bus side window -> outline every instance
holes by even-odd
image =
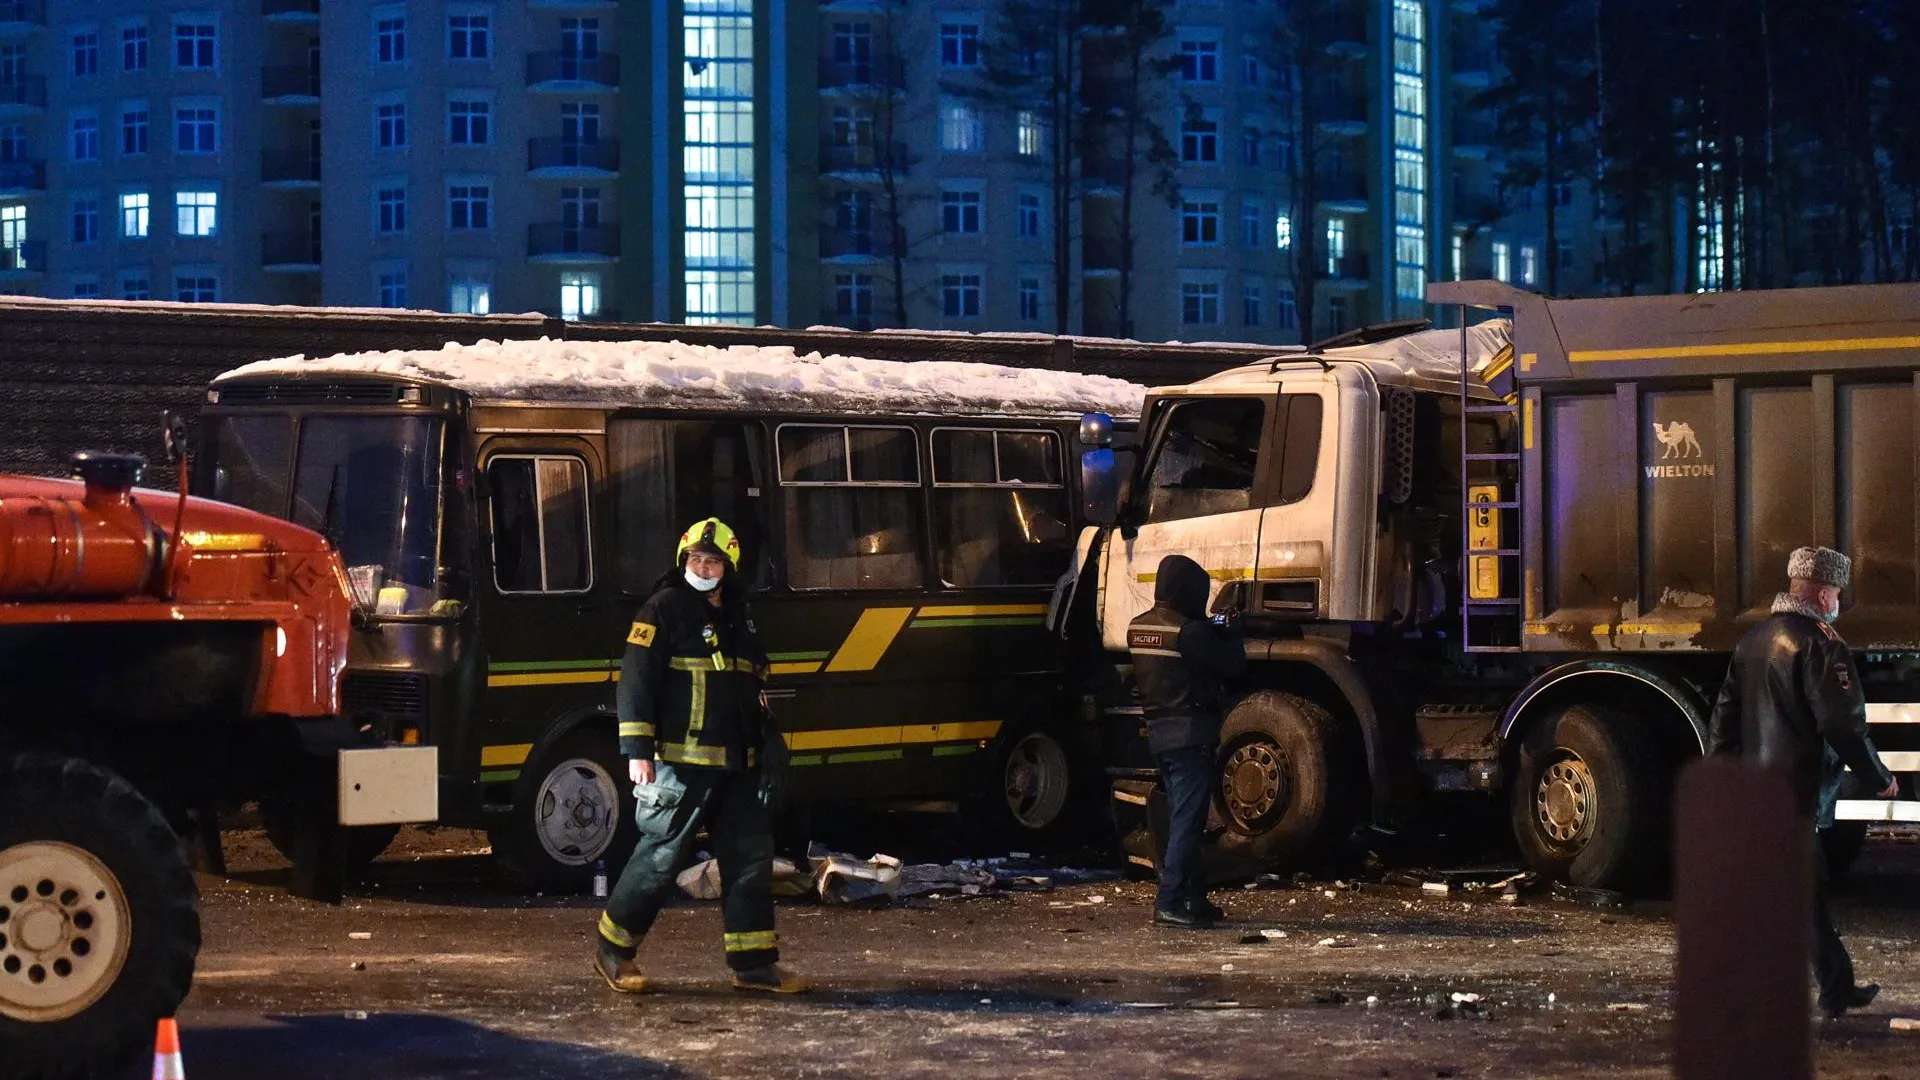
[[[917,589],[926,582],[922,553],[921,480],[917,437],[910,427],[787,424],[777,430],[780,478],[786,518],[787,568],[790,585],[796,589]]]
[[[760,499],[753,493],[756,486],[745,427],[741,422],[613,419],[608,427],[615,504],[616,576],[621,590],[632,595],[646,595],[673,565],[673,555],[680,532],[696,521],[716,516],[733,528],[742,545],[741,570],[755,589],[769,587],[773,582]]]
[[[586,469],[578,457],[504,456],[494,456],[488,465],[490,520],[496,588],[503,593],[554,592],[583,592],[591,588]]]
[[[1067,523],[1067,497],[1057,434],[1042,430],[981,430],[938,428],[932,432],[934,550],[942,584],[955,588],[1053,584],[1067,567],[1074,537]]]

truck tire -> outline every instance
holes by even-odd
[[[634,800],[626,763],[611,731],[581,727],[554,741],[529,762],[520,779],[510,820],[488,831],[494,853],[503,871],[518,888],[530,893],[557,894],[588,892],[596,862],[604,862],[610,878],[617,878],[638,840]]]
[[[1838,821],[1827,830],[1822,840],[1822,850],[1827,864],[1826,868],[1830,882],[1838,882],[1846,878],[1862,854],[1867,837],[1868,823],[1863,821]]]
[[[1523,862],[1540,875],[1580,886],[1629,891],[1650,883],[1664,867],[1669,847],[1673,762],[1660,740],[1643,723],[1622,711],[1576,703],[1536,725],[1522,740],[1511,801],[1512,825]]]
[[[313,829],[338,829],[341,834],[340,850],[343,857],[343,870],[349,874],[357,873],[376,861],[398,835],[399,825],[343,827],[337,825],[333,812],[304,812],[290,801],[279,799],[262,799],[259,806],[261,822],[269,841],[279,853],[293,862],[304,846],[303,832]]]
[[[992,758],[977,799],[992,842],[1017,851],[1052,851],[1070,838],[1082,810],[1088,785],[1085,770],[1077,764],[1068,743],[1044,725],[1027,723],[1008,731],[994,744]]]
[[[1363,773],[1355,740],[1325,708],[1297,695],[1268,690],[1247,695],[1225,717],[1219,752],[1220,775],[1213,809],[1226,826],[1217,843],[1219,852],[1231,865],[1246,864],[1258,869],[1316,865],[1329,859],[1351,832],[1360,798]]]
[[[178,840],[159,810],[122,778],[92,763],[48,754],[24,754],[0,759],[0,1047],[0,1078],[45,1080],[98,1073],[123,1066],[149,1050],[156,1020],[172,1015],[189,990],[200,940],[196,888]]]

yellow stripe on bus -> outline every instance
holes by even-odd
[[[939,724],[871,727],[787,733],[784,737],[791,750],[799,751],[944,742],[973,741],[992,738],[1002,727],[1001,721],[975,721]]]
[[[498,767],[523,765],[528,758],[533,747],[532,743],[483,746],[481,753],[481,767]]]
[[[819,672],[823,666],[820,662],[787,662],[770,664],[770,674],[777,675],[810,674]]]
[[[966,605],[921,607],[917,613],[916,618],[936,618],[951,617],[1045,615],[1048,607],[1042,604],[1011,604],[1007,605]]]
[[[488,675],[487,682],[488,687],[507,687],[541,685],[604,683],[617,680],[617,672],[602,670],[592,671]]]
[[[1569,360],[1576,363],[1714,357],[1767,356],[1858,351],[1920,349],[1920,336],[1892,336],[1886,337],[1764,342],[1603,350],[1575,350],[1568,353]]]
[[[865,610],[825,668],[827,672],[872,671],[913,613],[913,607],[896,608],[874,608]]]

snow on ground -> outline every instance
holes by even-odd
[[[356,353],[317,358],[297,356],[252,363],[224,374],[216,381],[255,376],[387,376],[447,384],[467,392],[478,401],[578,401],[691,408],[717,407],[929,414],[1074,415],[1097,410],[1124,417],[1138,416],[1146,391],[1143,386],[1105,376],[952,361],[905,362],[799,352],[788,346],[709,346],[670,341],[564,341],[545,339],[447,345],[440,349]]]

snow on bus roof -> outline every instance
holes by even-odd
[[[1106,376],[958,361],[903,362],[796,350],[790,346],[710,346],[671,341],[588,341],[539,339],[446,345],[440,349],[353,353],[314,358],[299,355],[252,363],[223,374],[215,381],[262,376],[384,376],[444,384],[466,392],[478,402],[584,402],[700,408],[723,407],[875,413],[1014,415],[1075,415],[1096,410],[1127,417],[1139,415],[1146,388]]]

